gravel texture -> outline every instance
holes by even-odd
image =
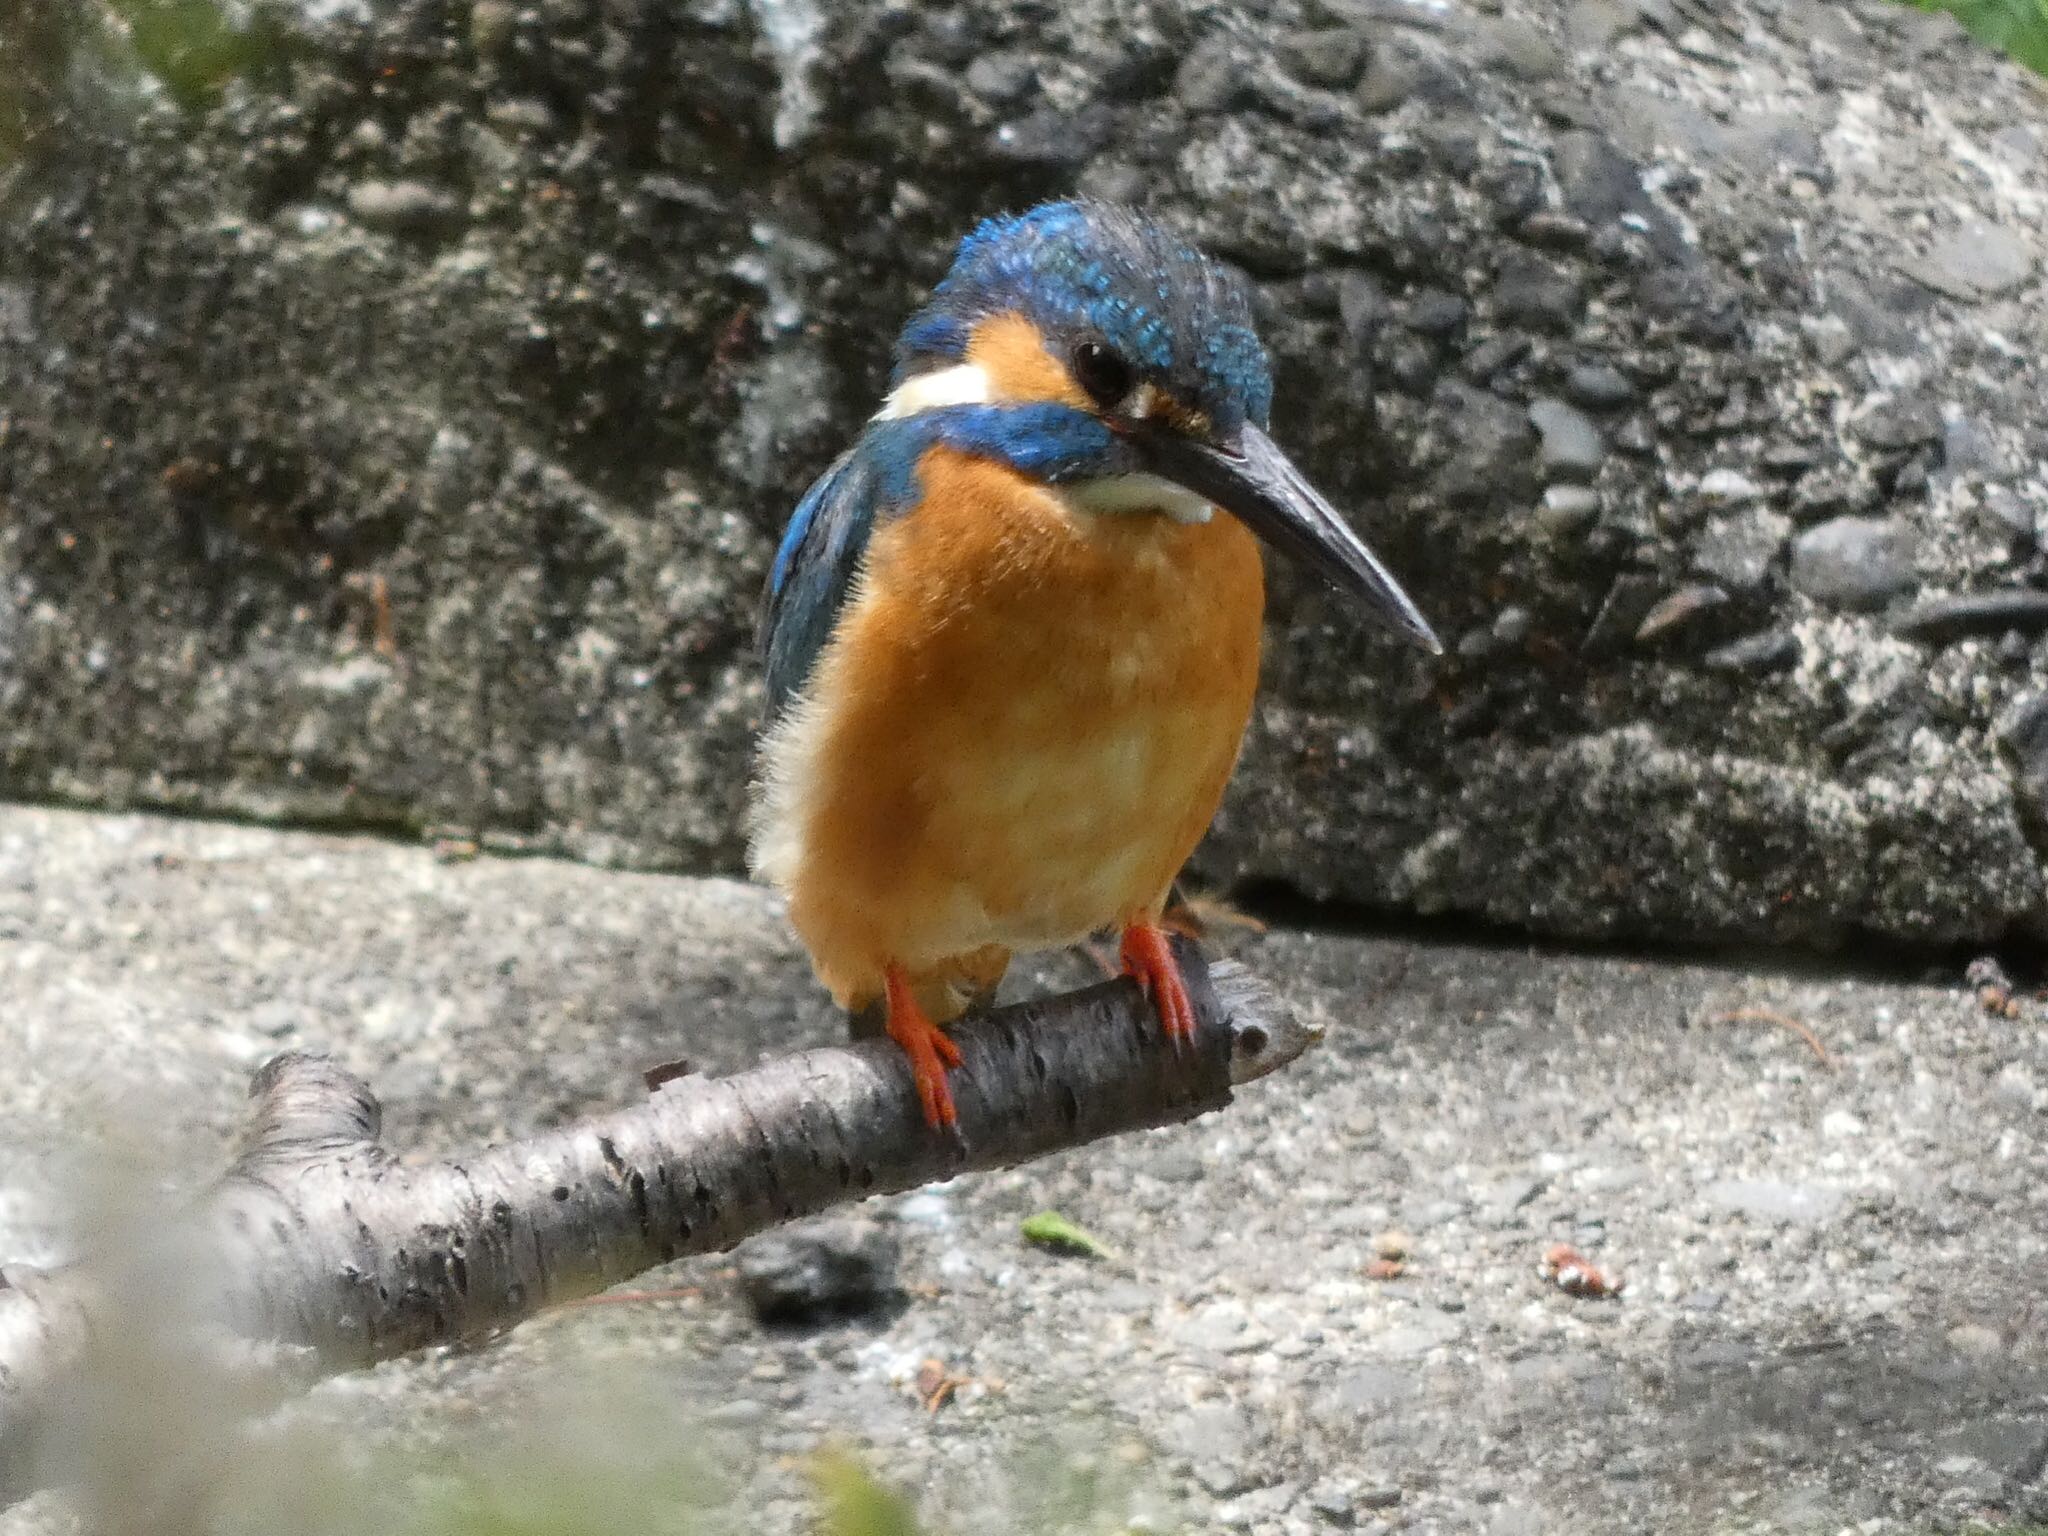
[[[920,1493],[941,1529],[990,1533],[1041,1479],[1048,1446],[1109,1464],[1154,1526],[1300,1536],[1327,1531],[1678,1533],[1953,1530],[1975,1516],[2048,1516],[2048,1365],[2036,1310],[2048,1251],[2048,1012],[2026,997],[2008,1018],[1961,985],[1278,931],[1242,941],[1242,956],[1332,1026],[1324,1048],[1210,1120],[864,1206],[819,1239],[901,1293],[846,1318],[764,1328],[747,1302],[747,1262],[696,1261],[646,1279],[674,1297],[560,1311],[485,1349],[420,1358],[325,1384],[273,1425],[420,1450],[476,1434],[594,1440],[643,1465],[680,1420],[746,1479],[750,1531],[805,1530],[799,1456],[838,1438]],[[87,1164],[107,1157],[174,1191],[216,1166],[250,1067],[281,1046],[333,1048],[383,1090],[395,1144],[444,1152],[637,1095],[641,1068],[682,1054],[720,1071],[837,1031],[766,895],[735,883],[607,872],[545,860],[450,863],[393,843],[172,820],[0,810],[0,1114],[0,1260],[48,1259],[68,1241],[56,1210]],[[1537,1272],[1558,1241],[1626,1280],[1619,1300],[1571,1298]],[[1093,1263],[1026,1246],[1019,1222],[1049,1207],[1088,1228],[1116,1257]],[[67,1498],[48,1494],[0,1518],[5,1536],[70,1530]],[[960,1380],[936,1413],[917,1400],[925,1360]],[[607,1409],[547,1414],[581,1380]],[[1737,1009],[1770,1009],[1811,1029],[1827,1063],[1790,1027]],[[1071,956],[1040,979],[1085,975]]]
[[[91,49],[27,97],[57,154],[0,171],[0,787],[19,795],[466,834],[622,864],[732,873],[759,684],[751,656],[752,604],[786,508],[879,397],[890,335],[974,216],[1071,188],[1148,203],[1254,278],[1279,372],[1279,435],[1375,537],[1452,645],[1440,668],[1400,652],[1285,572],[1277,575],[1266,691],[1244,769],[1202,860],[1210,876],[1571,935],[1735,936],[1821,945],[1857,928],[1920,943],[2044,932],[2040,731],[2001,732],[2048,691],[2041,605],[1895,629],[1893,609],[2044,584],[2048,108],[2037,87],[1940,18],[1880,0],[1283,1],[1267,6],[871,0],[269,0],[273,44],[214,108],[108,85]]]

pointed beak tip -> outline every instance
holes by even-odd
[[[1388,570],[1262,429],[1246,422],[1229,445],[1201,443],[1170,433],[1152,435],[1147,444],[1156,468],[1169,480],[1210,499],[1276,547],[1358,602],[1388,629],[1434,657],[1446,654],[1442,642]]]
[[[1442,658],[1446,653],[1445,646],[1430,624],[1402,593],[1399,605],[1388,604],[1380,594],[1374,593],[1374,607],[1381,622],[1406,644],[1434,658]]]

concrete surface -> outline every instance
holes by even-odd
[[[865,1450],[950,1532],[1001,1532],[1048,1448],[1082,1446],[1113,1469],[1151,1528],[1295,1535],[1326,1531],[1658,1533],[1949,1530],[1974,1517],[2048,1513],[2048,1357],[2037,1312],[2048,1255],[2048,1033],[2040,1003],[1989,1014],[1962,985],[1372,937],[1271,932],[1239,947],[1333,1028],[1327,1047],[1210,1120],[875,1204],[901,1246],[898,1305],[810,1330],[760,1328],[727,1264],[706,1259],[648,1280],[695,1294],[556,1313],[485,1349],[418,1359],[321,1386],[266,1433],[318,1428],[351,1446],[500,1444],[515,1432],[563,1446],[600,1423],[607,1455],[645,1461],[690,1422],[744,1479],[750,1531],[806,1529],[800,1455],[835,1438]],[[45,1260],[63,1251],[80,1170],[108,1160],[175,1192],[216,1166],[250,1067],[282,1045],[336,1049],[383,1091],[395,1145],[438,1153],[634,1096],[642,1066],[684,1054],[717,1071],[832,1035],[838,1027],[763,893],[734,883],[617,873],[543,860],[443,863],[411,846],[203,822],[0,809],[0,1259]],[[1619,1301],[1573,1299],[1537,1274],[1545,1248],[1562,1239],[1627,1279]],[[1019,1220],[1050,1206],[1117,1249],[1121,1265],[1054,1257],[1020,1242]],[[49,1494],[0,1518],[4,1536],[71,1530],[68,1498]],[[926,1357],[971,1381],[929,1415],[911,1384]],[[1830,1064],[1780,1024],[1715,1020],[1736,1008],[1770,1008],[1811,1027]],[[1406,1234],[1407,1273],[1378,1281],[1363,1272],[1392,1233]],[[631,1421],[542,1411],[580,1390]]]
[[[758,693],[752,606],[787,509],[880,398],[890,338],[974,218],[1074,189],[1145,203],[1251,275],[1278,370],[1277,435],[1375,540],[1453,648],[1432,668],[1278,573],[1265,694],[1246,761],[1203,858],[1211,876],[1566,934],[1729,935],[1820,945],[1858,928],[1930,943],[2048,931],[2039,828],[2048,823],[2047,575],[2048,111],[2037,83],[1939,18],[1884,0],[1292,0],[1044,4],[1041,0],[287,0],[218,10],[267,18],[236,80],[177,104],[49,20],[93,6],[19,0],[45,34],[18,66],[41,143],[0,177],[0,793],[427,832],[442,825],[615,863],[731,874]]]

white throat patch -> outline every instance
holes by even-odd
[[[963,363],[913,376],[901,383],[891,392],[875,415],[874,420],[894,420],[915,416],[929,410],[950,406],[989,403],[992,398],[990,380],[986,371],[974,363]]]
[[[1159,513],[1178,523],[1193,524],[1207,523],[1214,510],[1210,500],[1163,477],[1141,472],[1098,478],[1061,487],[1061,493],[1069,505],[1080,511],[1092,513]]]

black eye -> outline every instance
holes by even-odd
[[[1100,406],[1109,407],[1123,400],[1130,392],[1134,383],[1134,372],[1130,364],[1116,352],[1101,342],[1091,340],[1082,342],[1075,347],[1072,358],[1072,370],[1075,378],[1085,392]]]

